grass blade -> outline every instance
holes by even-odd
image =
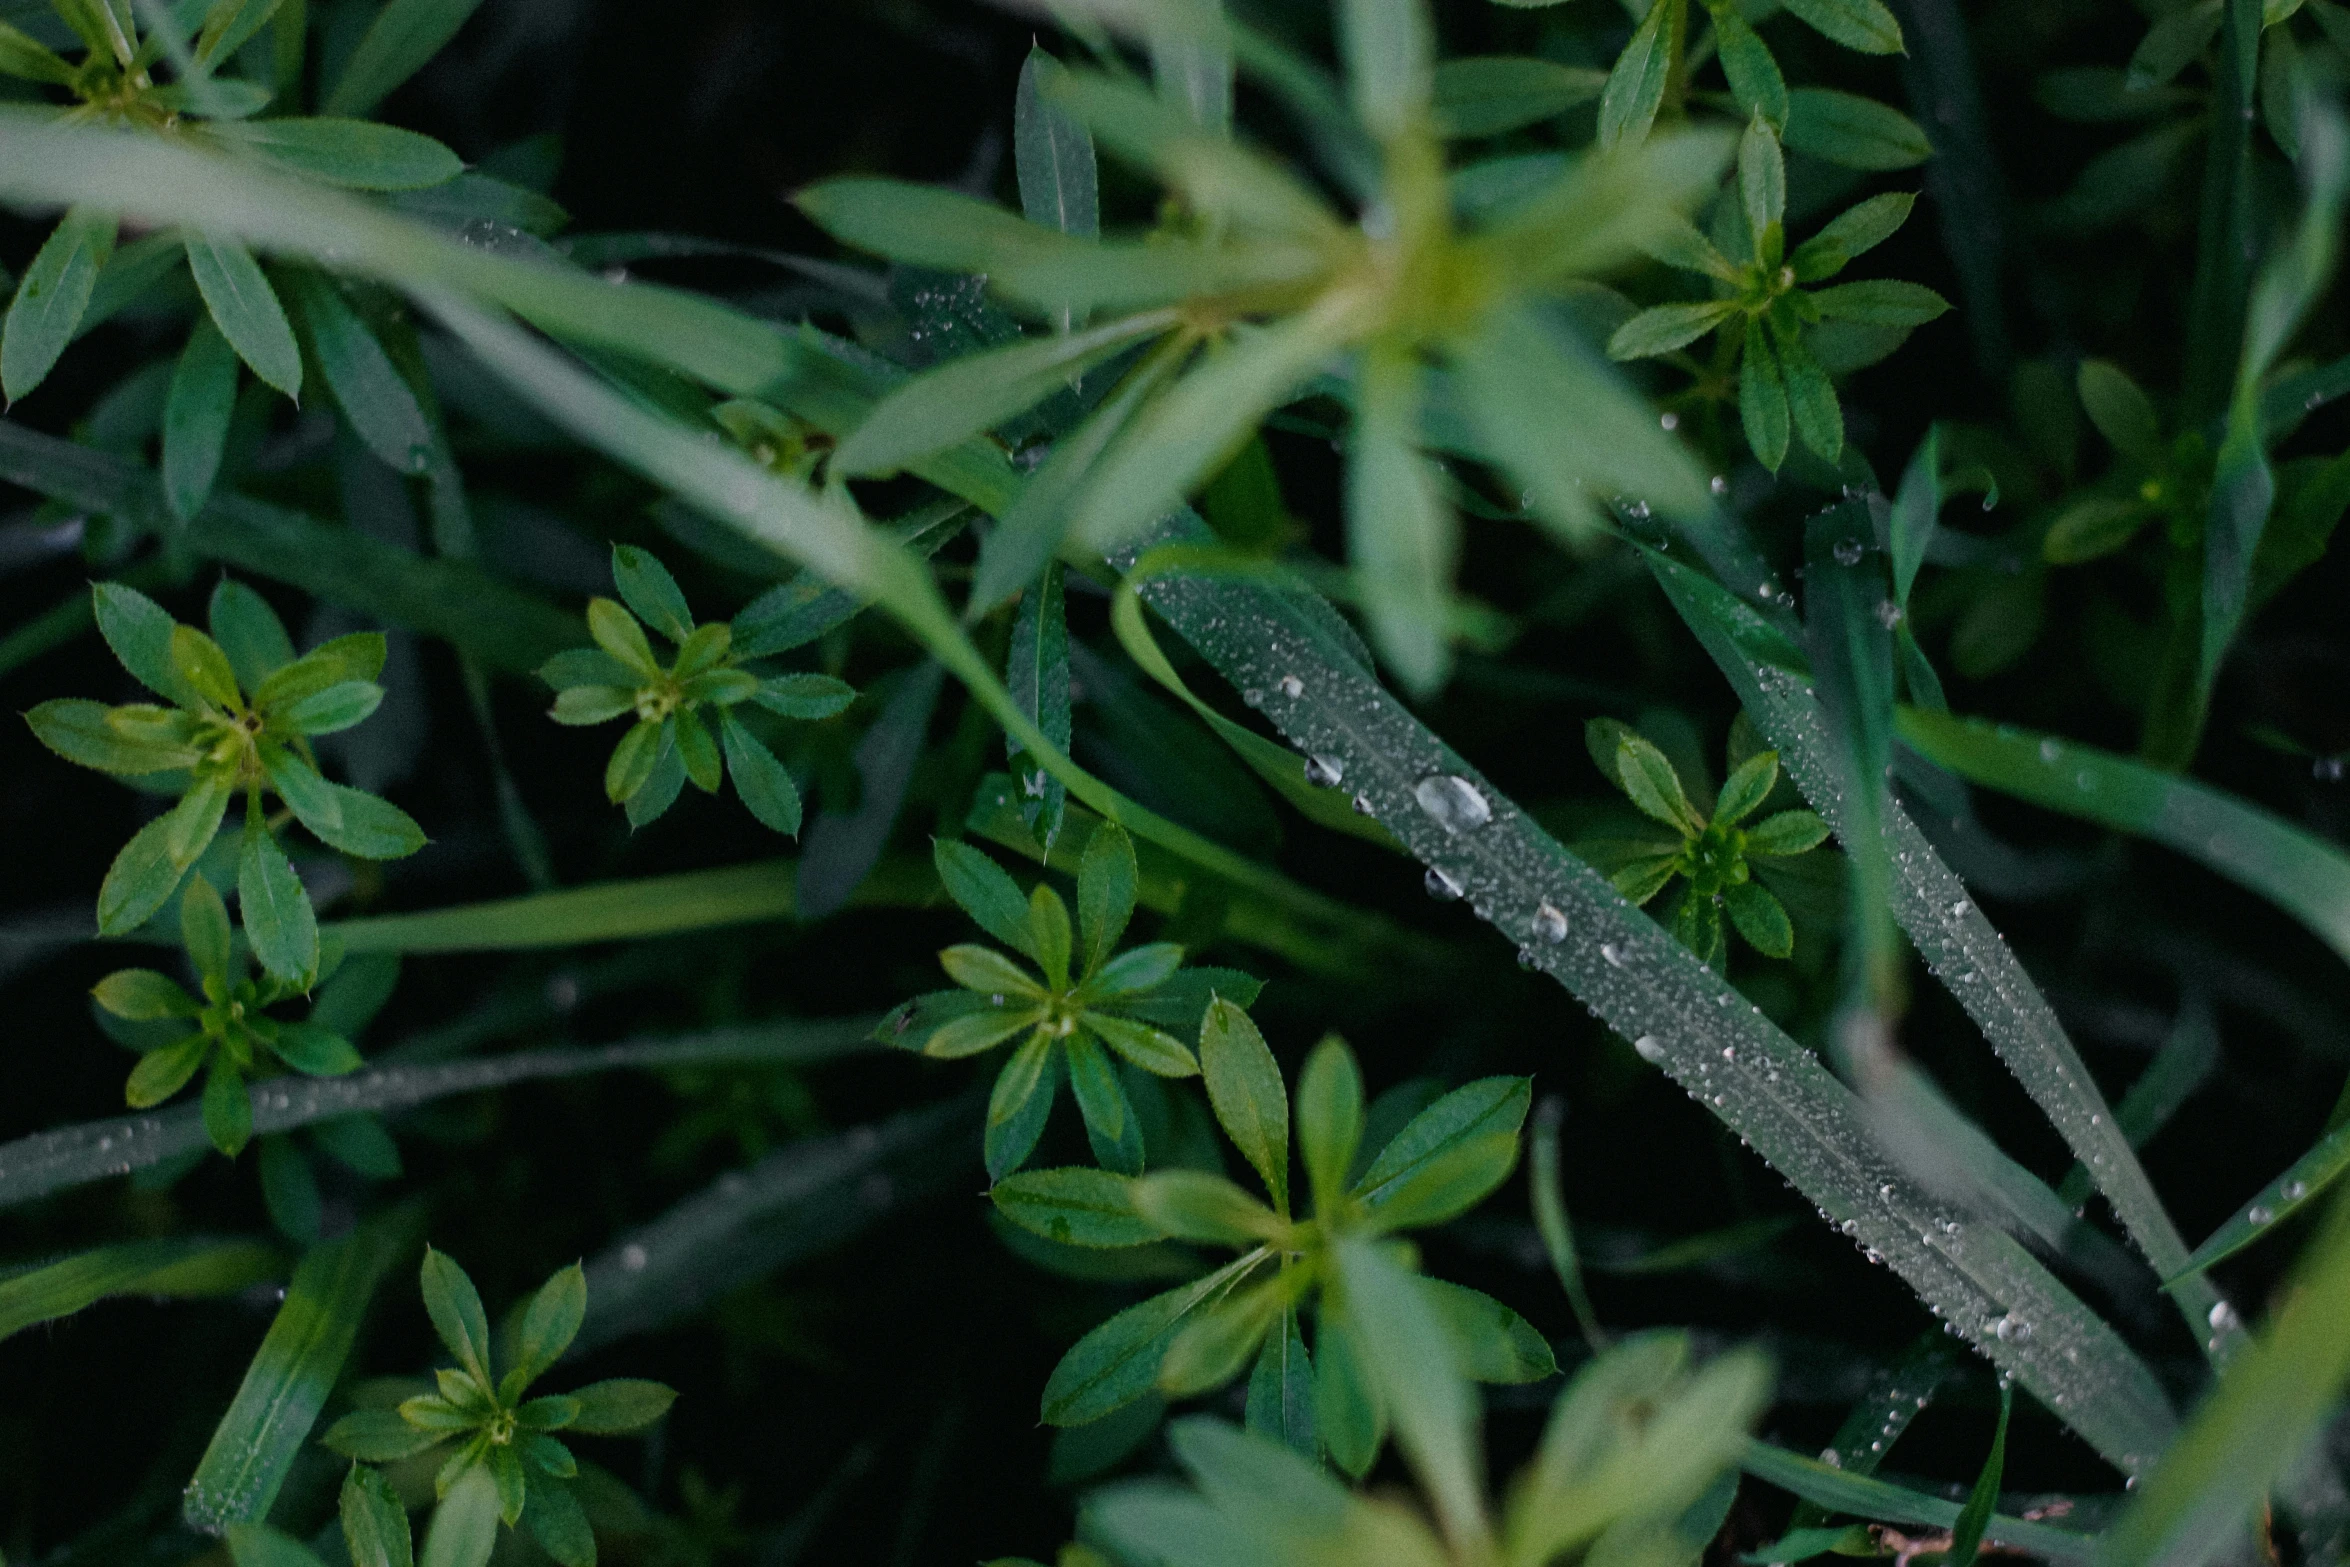
[[[2159,1276],[2172,1276],[2185,1262],[2186,1248],[2098,1087],[2040,991],[1897,800],[1885,801],[1884,831],[1894,872],[1890,891],[1894,914],[1928,965],[1975,1021],[1995,1050],[2097,1180],[2138,1248]],[[1835,830],[1845,826],[1822,717],[1805,678],[1781,664],[1765,664],[1753,651],[1754,638],[1716,616],[1712,603],[1727,596],[1718,586],[1676,563],[1651,555],[1651,570],[1737,692],[1747,712],[1779,753],[1783,768]],[[2219,1296],[2207,1287],[2178,1292],[2177,1303],[2200,1341]],[[1896,735],[1907,740],[1916,709],[1896,712]]]
[[[1831,1511],[1891,1522],[1951,1530],[1963,1514],[1960,1504],[1869,1477],[1854,1474],[1759,1441],[1750,1442],[1740,1462],[1746,1473]],[[1992,1513],[1986,1523],[1984,1539],[2058,1564],[2087,1564],[2099,1560],[2099,1537]]]
[[[2282,1220],[2310,1204],[2350,1166],[2350,1125],[2331,1131],[2279,1177],[2218,1228],[2192,1255],[2183,1273],[2199,1273],[2247,1247]]]
[[[2300,921],[2345,960],[2350,962],[2350,853],[2220,790],[2098,749],[2034,732],[1905,708],[1896,717],[1901,739],[1923,755],[1963,778],[2071,816],[2161,843],[2265,898]]]
[[[1928,1303],[2125,1470],[2136,1471],[2159,1449],[2176,1422],[2151,1374],[2106,1326],[2006,1235],[1990,1225],[1970,1224],[1878,1153],[1859,1102],[1819,1063],[1468,767],[1376,681],[1298,596],[1243,582],[1175,577],[1146,587],[1143,596],[1235,686],[1264,694],[1263,712],[1294,746],[1341,764],[1349,785],[1416,857],[1461,883],[1473,908],[1705,1104],[1859,1243],[1875,1251]],[[2032,1332],[1999,1336],[2000,1320],[2029,1322]],[[1485,808],[1461,810],[1459,784]]]
[[[392,1113],[456,1094],[486,1091],[522,1082],[617,1069],[653,1069],[696,1064],[811,1063],[867,1049],[874,1018],[786,1021],[592,1047],[530,1051],[456,1062],[375,1067],[337,1078],[286,1078],[251,1091],[255,1134],[279,1132],[358,1112]],[[90,1181],[129,1173],[202,1148],[207,1144],[199,1106],[191,1103],[165,1110],[74,1125],[0,1145],[0,1207],[13,1206]]]
[[[652,1331],[702,1308],[723,1294],[848,1238],[902,1208],[943,1192],[973,1169],[983,1100],[969,1096],[840,1133],[795,1143],[686,1200],[648,1224],[631,1231],[586,1265],[591,1308],[571,1353],[582,1354],[629,1335]]]
[[[2006,1441],[2013,1404],[2013,1385],[2003,1382],[2000,1387],[2000,1403],[1998,1420],[1989,1453],[1952,1532],[1951,1544],[1945,1559],[1946,1567],[1973,1567],[1983,1546],[1985,1533],[1997,1503],[2004,1470]]]
[[[284,1260],[277,1246],[262,1240],[187,1236],[107,1246],[13,1274],[0,1282],[0,1340],[36,1324],[71,1315],[102,1299],[116,1295],[198,1297],[231,1293],[280,1273]]]
[[[355,1342],[362,1317],[377,1287],[417,1240],[421,1211],[409,1206],[371,1220],[347,1236],[313,1249],[296,1269],[283,1302],[185,1491],[182,1514],[193,1529],[217,1535],[230,1524],[265,1519],[338,1378]]]
[[[2105,1561],[2115,1567],[2170,1567],[2207,1561],[2242,1539],[2268,1488],[2284,1474],[2337,1409],[2336,1401],[2350,1368],[2350,1207],[2338,1202],[2325,1230],[2305,1255],[2279,1310],[2256,1341],[2230,1363],[2217,1389],[2164,1457],[2130,1508],[2106,1535]]]

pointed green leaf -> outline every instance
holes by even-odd
[[[183,237],[190,270],[215,325],[244,362],[265,382],[291,398],[298,399],[302,378],[302,357],[281,304],[252,254],[240,242],[224,237],[191,232]]]
[[[305,269],[285,273],[290,294],[304,321],[319,368],[353,431],[379,460],[400,473],[421,473],[431,460],[432,431],[417,397],[372,331],[347,302],[334,280]]]
[[[1288,1212],[1289,1106],[1278,1065],[1254,1022],[1237,1006],[1220,998],[1209,1005],[1201,1031],[1200,1054],[1202,1072],[1213,1109],[1228,1136],[1264,1182],[1277,1211]]]
[[[100,272],[113,250],[118,224],[113,216],[75,207],[62,218],[23,273],[0,328],[0,389],[12,403],[38,386],[75,335],[90,302]]]

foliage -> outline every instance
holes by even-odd
[[[2326,0],[2055,8],[1911,1],[1060,0],[1048,21],[938,6],[590,10],[576,41],[506,0],[53,0],[0,7],[1,481],[32,499],[0,522],[1,668],[29,709],[8,772],[18,875],[0,957],[24,1051],[0,1163],[3,1549],[24,1560],[380,1567],[966,1559],[1018,1546],[1077,1567],[1771,1564],[1832,1555],[2153,1565],[2340,1559],[2350,1532],[2337,1427],[2350,1374],[2350,1093],[2338,1099],[2350,901],[2339,690],[2350,369],[2336,265],[2350,184],[2350,10]],[[472,1258],[503,1319],[446,1251],[422,1246],[424,1318],[370,1307],[427,1236]],[[100,1039],[136,1053],[118,1114]]]

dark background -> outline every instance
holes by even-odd
[[[1072,1493],[1048,1487],[1035,1395],[1061,1349],[1130,1294],[1053,1280],[1011,1256],[986,1228],[977,1159],[963,1188],[670,1332],[613,1346],[577,1372],[660,1376],[686,1395],[660,1437],[591,1453],[671,1513],[702,1489],[740,1489],[731,1526],[699,1507],[712,1559],[949,1562],[1051,1552],[1069,1529]],[[956,183],[1011,199],[1009,108],[1031,21],[949,0],[630,4],[489,0],[451,50],[383,110],[514,179],[546,169],[576,231],[660,229],[831,256],[787,200],[812,179],[857,170]],[[1818,1226],[1773,1174],[1457,911],[1427,902],[1416,869],[1288,822],[1282,868],[1427,934],[1430,971],[1361,985],[1316,980],[1229,945],[1204,955],[1271,980],[1257,1016],[1289,1063],[1327,1027],[1358,1046],[1374,1092],[1409,1077],[1519,1071],[1567,1099],[1566,1197],[1599,1260],[1759,1218],[1788,1217],[1775,1237],[1688,1272],[1595,1275],[1598,1309],[1613,1329],[1687,1323],[1712,1343],[1758,1338],[1779,1353],[1785,1380],[1766,1432],[1799,1448],[1823,1442],[1865,1375],[1932,1326],[1902,1286]],[[2337,961],[2269,907],[2173,857],[1983,798],[1983,815],[2054,891],[1985,901],[2117,1099],[2191,987],[2218,1003],[2225,1059],[2217,1077],[2147,1152],[2151,1173],[2192,1242],[2313,1140],[2339,1087],[2350,1033]],[[2018,363],[2108,355],[2157,388],[2173,384],[2192,247],[2192,171],[2132,221],[2086,235],[2052,229],[2037,214],[2128,127],[2065,125],[2034,106],[2033,82],[2051,66],[2120,63],[2145,25],[2135,10],[2082,0],[1963,7],[1981,75],[1983,150],[1958,230],[1998,238],[1996,292],[1969,294],[1943,244],[1947,183],[1865,271],[1928,282],[1965,306],[1848,388],[1854,439],[1889,477],[1932,419],[2005,420]],[[433,1241],[469,1266],[494,1309],[749,1156],[726,1136],[680,1150],[664,1132],[727,1094],[768,1140],[852,1124],[959,1090],[967,1074],[888,1056],[788,1078],[723,1073],[714,1084],[589,1077],[415,1115],[400,1127],[411,1187],[433,1198]],[[267,1318],[259,1299],[202,1305],[113,1302],[0,1347],[0,1546],[25,1561],[80,1538],[84,1559],[141,1560]],[[1466,585],[1528,624],[1505,658],[1472,656],[1429,720],[1516,797],[1572,828],[1603,801],[1580,731],[1594,713],[1678,715],[1717,761],[1733,710],[1727,690],[1652,592],[1626,587],[1572,612],[1575,566],[1520,529],[1473,524]],[[16,728],[0,739],[0,821],[7,825],[5,1136],[113,1113],[126,1059],[95,1032],[82,992],[119,954],[43,939],[82,920],[104,865],[141,816],[137,796],[64,766]],[[825,1016],[880,1008],[938,982],[928,954],[965,933],[950,912],[849,914],[817,927],[728,930],[675,943],[654,961],[662,977],[579,1009],[552,1036],[593,1040],[787,1010]],[[2341,559],[2318,566],[2246,633],[2202,754],[2203,774],[2333,838],[2342,836],[2346,786],[2247,732],[2259,725],[2323,756],[2350,746]],[[502,732],[567,883],[775,853],[732,803],[692,799],[633,843],[596,788],[607,739],[544,724],[542,692],[509,682],[496,695]],[[424,727],[390,791],[437,840],[344,906],[418,908],[521,891],[498,840],[483,758],[445,649],[422,649],[414,705]],[[535,507],[546,522],[500,563],[572,601],[596,587],[602,537],[654,540],[635,481],[561,451],[485,449],[468,482]],[[2082,656],[2091,594],[2135,592],[2122,569],[2057,581],[2034,651],[1990,680],[1952,679],[1953,704],[2128,749],[2136,724]],[[166,1194],[110,1183],[0,1216],[0,1255],[22,1260],[132,1234],[266,1227],[250,1172],[214,1160]],[[2053,1182],[2067,1167],[2061,1145],[1954,1006],[1921,976],[1904,1040],[2012,1151]],[[1433,1270],[1496,1292],[1564,1346],[1573,1328],[1512,1187],[1428,1249]],[[1439,8],[1448,49],[1605,59],[1629,28],[1612,0],[1525,14],[1456,1]],[[497,984],[536,984],[603,957],[414,960],[370,1050],[460,1012]],[[176,328],[131,319],[93,336],[12,418],[68,432],[117,376],[177,344]],[[1940,1482],[1970,1480],[1988,1434],[1989,1373],[1972,1364],[1904,1442],[1893,1467]],[[1798,1031],[1817,1025],[1833,986],[1830,926],[1808,925],[1792,967],[1739,956],[1733,974]],[[2012,1488],[2109,1490],[2113,1474],[2028,1404],[2008,1450]],[[127,683],[89,638],[0,679],[0,701],[20,710],[54,694],[128,698]],[[1784,20],[1767,30],[1790,75],[1911,103],[1900,67],[1833,51]],[[1291,508],[1336,555],[1335,456],[1316,438],[1270,438]],[[367,1372],[411,1371],[432,1352],[405,1282],[386,1290],[359,1355]],[[0,623],[13,625],[76,592],[95,567],[70,557],[6,568]],[[792,277],[748,262],[647,269],[789,311]],[[1538,1432],[1549,1391],[1500,1391],[1492,1445],[1504,1473]],[[1815,493],[1792,481],[1760,500],[1752,521],[1787,567]],[[845,667],[859,685],[911,660],[888,627],[862,622]],[[2183,1379],[2195,1356],[2175,1318],[2156,1308],[2132,1323],[2142,1348]],[[905,848],[960,810],[949,779],[924,780],[900,827]],[[668,551],[699,608],[731,612],[749,585]],[[2249,1318],[2291,1246],[2274,1242],[2224,1272]],[[1769,1537],[1785,1501],[1752,1485],[1732,1527],[1739,1550]],[[255,484],[334,516],[332,481],[297,468]],[[1147,219],[1149,188],[1104,165],[1112,216]],[[1266,20],[1325,53],[1321,13],[1289,5]],[[1099,599],[1072,599],[1073,630],[1110,648]],[[2344,425],[2314,420],[2293,451],[2338,451]],[[40,230],[9,221],[5,258],[20,268]],[[161,595],[192,620],[212,574]],[[970,734],[951,692],[933,736]],[[2340,352],[2338,319],[2311,334],[2310,353]],[[1905,6],[1912,32],[1951,13]],[[268,590],[298,629],[308,607]],[[332,1192],[345,1219],[368,1193]],[[1930,652],[1948,632],[1920,610]],[[1912,170],[1864,186],[1915,188]]]

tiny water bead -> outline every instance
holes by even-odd
[[[1367,794],[1356,794],[1352,801],[1352,808],[1358,814],[1368,817],[1376,815],[1376,808]]]
[[[2298,1202],[2308,1194],[2307,1183],[2301,1180],[2293,1180],[2285,1183],[2280,1189],[2280,1195],[2286,1202]]]
[[[2209,1325],[2216,1332],[2230,1332],[2242,1326],[2240,1320],[2231,1304],[2223,1299],[2212,1306],[2208,1314]]]
[[[1563,943],[1568,933],[1568,921],[1563,912],[1546,900],[1537,906],[1532,921],[1534,935],[1543,942],[1554,945]]]
[[[1633,1040],[1633,1049],[1645,1060],[1653,1064],[1661,1064],[1665,1057],[1665,1050],[1661,1041],[1654,1034],[1644,1034]]]
[[[1304,770],[1305,779],[1311,785],[1322,788],[1336,787],[1343,777],[1343,765],[1339,759],[1326,756],[1314,756],[1307,759]]]
[[[1616,942],[1602,943],[1600,951],[1604,960],[1613,967],[1621,968],[1625,966],[1627,959],[1623,950]]]
[[[1709,488],[1712,494],[1719,496],[1727,496],[1729,489],[1729,483],[1726,476],[1717,474],[1711,477],[1709,481]]]
[[[1293,700],[1301,698],[1304,691],[1304,684],[1301,678],[1292,673],[1282,675],[1277,683],[1283,696]]]
[[[2246,1219],[2256,1227],[2271,1223],[2275,1216],[2273,1210],[2264,1205],[2256,1204],[2246,1211]]]
[[[1414,798],[1425,813],[1450,833],[1460,834],[1476,830],[1492,820],[1492,808],[1484,794],[1469,780],[1454,774],[1434,773],[1421,778],[1414,786]]]
[[[1429,867],[1424,875],[1424,885],[1429,895],[1443,901],[1456,901],[1464,895],[1463,883],[1441,868]]]
[[[2045,738],[2039,742],[2038,751],[2041,762],[2052,765],[2058,762],[2062,755],[2062,748],[2059,742],[2052,738]]]
[[[1832,546],[1832,556],[1838,565],[1849,567],[1858,565],[1865,553],[1865,546],[1858,540],[1844,539]]]

